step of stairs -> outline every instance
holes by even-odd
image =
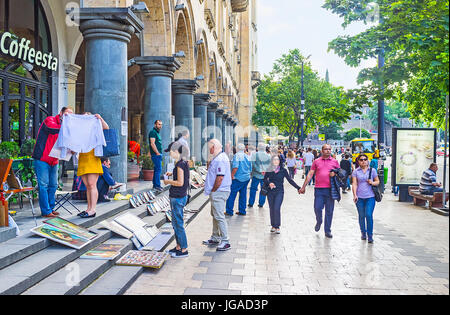
[[[141,267],[114,266],[79,294],[82,295],[123,295],[126,291],[142,273],[145,268]],[[187,225],[195,219],[195,218],[205,207],[208,204],[209,200],[206,196],[202,195],[203,191],[192,196],[190,204],[186,207],[193,209],[200,210],[187,221]],[[164,249],[174,240],[173,236],[167,243]]]
[[[154,216],[147,216],[145,205],[134,209],[129,207],[128,202],[116,202],[110,210],[103,209],[104,213],[97,216],[94,221],[78,219],[78,217],[68,219],[73,222],[89,228],[99,234],[90,244],[79,250],[60,245],[30,233],[0,244],[0,291],[0,295],[11,295],[24,294],[28,295],[41,294],[75,295],[85,290],[86,294],[92,294],[89,292],[105,292],[111,288],[110,294],[123,294],[138,276],[142,273],[142,269],[135,267],[114,266],[115,261],[108,261],[80,259],[81,255],[102,243],[124,245],[122,254],[133,248],[131,241],[119,237],[110,231],[102,228],[99,224],[102,220],[98,220],[98,216],[111,220],[126,210],[142,218],[147,224],[160,226],[167,222],[164,213],[159,213]],[[196,190],[193,194],[192,200],[188,207],[192,209],[199,207],[197,204],[201,198],[203,190]],[[108,281],[114,284],[107,289],[101,285],[102,281]],[[79,279],[78,283],[73,279]]]
[[[0,227],[0,243],[5,242],[16,237],[16,228],[8,227]]]

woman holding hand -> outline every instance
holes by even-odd
[[[352,187],[354,199],[359,215],[359,221],[361,232],[361,240],[368,240],[369,243],[373,243],[373,214],[376,202],[372,186],[378,186],[380,182],[376,169],[369,167],[369,161],[368,156],[364,154],[360,154],[356,161],[359,166],[352,174]]]

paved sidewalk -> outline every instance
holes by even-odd
[[[187,229],[190,257],[182,260],[169,259],[160,271],[147,270],[125,294],[203,295],[308,294],[449,294],[449,217],[442,217],[427,210],[398,202],[389,193],[375,209],[375,244],[361,241],[356,211],[351,194],[344,195],[341,203],[336,205],[332,231],[334,236],[333,240],[325,239],[323,230],[318,233],[314,232],[315,218],[313,208],[313,188],[309,188],[306,195],[299,196],[294,188],[285,186],[286,192],[282,210],[282,234],[270,234],[270,220],[268,207],[249,209],[246,217],[233,217],[228,219],[232,245],[232,250],[224,253],[217,253],[214,248],[202,247],[201,242],[210,236],[212,223],[208,204],[205,209]],[[301,177],[297,176],[296,181],[300,182]]]

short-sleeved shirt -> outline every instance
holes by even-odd
[[[214,186],[217,176],[224,176],[221,184],[217,191],[220,192],[231,192],[231,187],[232,181],[231,177],[230,162],[228,157],[226,153],[222,152],[210,162],[207,175],[205,182],[205,186],[204,190],[206,195],[210,195]]]
[[[334,169],[339,169],[340,167],[338,161],[332,158],[324,159],[322,156],[313,162],[311,169],[315,171],[316,180],[315,184],[315,188],[331,188],[330,171]]]
[[[162,154],[162,142],[160,134],[158,130],[154,128],[150,131],[149,135],[149,139],[155,139],[155,145],[160,154]],[[150,152],[152,156],[153,156],[157,155],[155,151],[153,149],[150,142]]]
[[[421,176],[420,186],[419,188],[421,192],[425,192],[431,190],[433,187],[433,183],[437,183],[437,178],[436,174],[433,170],[429,169],[428,168],[425,172],[424,170],[422,177]]]
[[[311,152],[307,152],[304,156],[305,166],[312,166],[314,160],[314,156]]]
[[[232,163],[232,169],[237,169],[237,172],[235,174],[235,179],[241,182],[245,182],[250,180],[251,176],[252,169],[252,165],[250,161],[249,156],[242,151],[239,151],[234,157]]]
[[[364,171],[360,168],[358,168],[353,172],[352,177],[357,179],[358,184],[356,194],[358,198],[365,199],[371,198],[375,197],[371,186],[368,182],[369,178],[373,181],[375,180],[378,175],[376,169],[372,168],[368,168],[364,174]],[[372,170],[372,174],[370,176],[370,170]]]
[[[270,165],[271,158],[270,155],[263,151],[259,151],[261,152],[256,152],[252,154],[251,158],[252,166],[252,176],[258,179],[263,179],[264,177],[264,173],[269,169]]]

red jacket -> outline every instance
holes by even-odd
[[[41,125],[39,129],[32,157],[43,162],[45,162],[51,166],[56,166],[59,162],[59,160],[48,156],[58,138],[59,133],[61,126],[61,120],[59,115],[55,116],[47,117]]]

